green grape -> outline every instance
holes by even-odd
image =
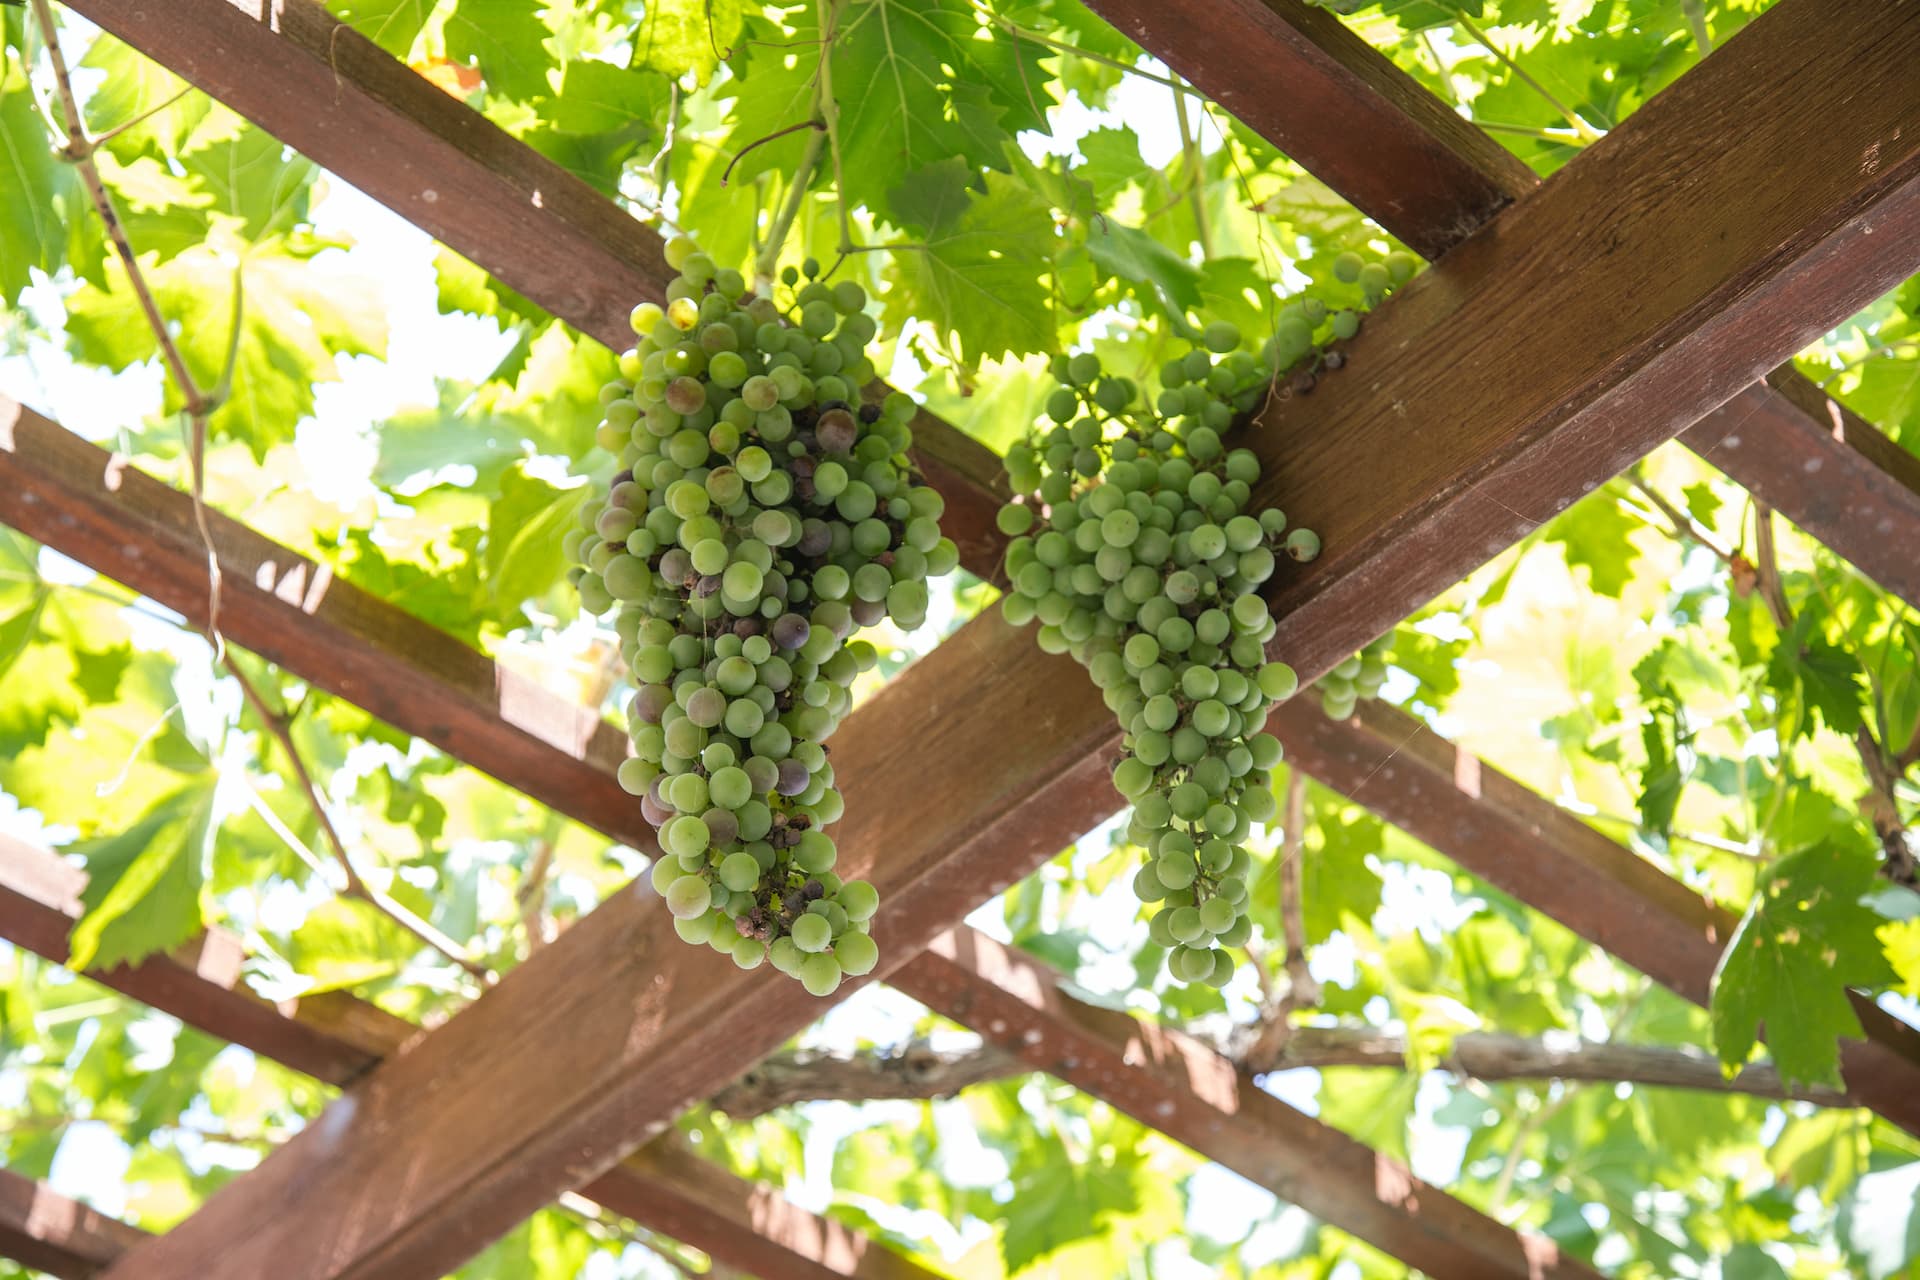
[[[1084,666],[1126,735],[1111,781],[1135,805],[1128,834],[1147,854],[1132,881],[1137,898],[1150,905],[1149,934],[1170,952],[1168,970],[1176,981],[1225,985],[1235,968],[1225,948],[1249,939],[1245,842],[1254,825],[1274,816],[1269,770],[1279,759],[1279,742],[1259,730],[1269,707],[1297,690],[1292,668],[1267,659],[1264,647],[1276,629],[1258,589],[1276,571],[1277,554],[1318,553],[1318,539],[1308,530],[1290,530],[1280,511],[1249,509],[1262,468],[1250,449],[1228,449],[1221,435],[1269,376],[1232,324],[1208,324],[1197,347],[1163,364],[1157,396],[1102,372],[1091,353],[1054,359],[1049,368],[1057,381],[1034,435],[1007,450],[1007,470],[1018,498],[1001,513],[1008,536],[1006,618],[1020,624],[1037,620],[1042,649],[1068,653]],[[1289,306],[1276,335],[1289,363],[1313,350],[1313,328],[1332,314],[1316,301]],[[1106,418],[1081,416],[1090,400]]]
[[[629,315],[639,343],[618,360],[619,377],[601,387],[598,443],[620,456],[623,469],[562,537],[583,608],[608,613],[636,688],[627,708],[633,756],[619,766],[617,779],[659,831],[662,854],[650,875],[686,940],[731,956],[742,969],[768,963],[820,995],[877,966],[878,952],[865,930],[880,904],[872,884],[836,877],[837,849],[828,831],[845,807],[823,744],[850,708],[849,687],[878,657],[853,631],[887,617],[902,628],[919,625],[929,609],[926,577],[956,568],[959,549],[939,531],[944,502],[906,465],[915,402],[895,392],[878,405],[851,403],[874,372],[864,348],[877,332],[859,284],[819,282],[817,261],[780,273],[795,296],[797,326],[787,327],[770,299],[748,297],[742,273],[716,264],[684,236],[666,246],[676,271],[665,305],[643,304]],[[1016,504],[1002,520],[1032,522],[1034,507]]]

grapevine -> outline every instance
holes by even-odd
[[[887,618],[907,630],[925,621],[928,577],[954,569],[959,551],[940,531],[941,495],[918,483],[906,460],[914,402],[896,391],[879,404],[859,404],[859,388],[874,376],[865,348],[875,331],[862,287],[850,281],[831,286],[788,268],[782,282],[796,290],[790,315],[682,238],[667,244],[668,261],[680,274],[667,289],[667,305],[641,304],[631,317],[639,345],[621,358],[620,379],[605,386],[599,443],[621,459],[609,491],[586,508],[571,550],[582,562],[573,575],[586,610],[616,610],[615,627],[636,689],[626,708],[634,751],[617,776],[658,830],[662,852],[650,873],[686,942],[709,945],[748,970],[766,961],[819,997],[877,966],[878,951],[868,932],[879,897],[871,883],[836,876],[837,846],[825,830],[844,812],[826,742],[849,709],[853,680],[876,663],[876,649],[852,633]]]
[[[998,526],[1010,536],[1004,616],[1016,626],[1038,620],[1037,643],[1048,652],[1069,654],[1085,667],[1125,732],[1112,783],[1133,805],[1127,835],[1148,857],[1132,879],[1139,900],[1157,906],[1148,935],[1168,951],[1168,971],[1177,981],[1225,986],[1236,969],[1227,950],[1250,939],[1248,835],[1275,815],[1270,772],[1283,756],[1280,742],[1262,729],[1269,708],[1297,691],[1296,672],[1266,654],[1277,627],[1260,592],[1282,555],[1305,562],[1320,554],[1318,535],[1289,525],[1279,508],[1249,511],[1261,467],[1252,450],[1226,447],[1221,435],[1268,394],[1279,372],[1325,363],[1315,331],[1337,340],[1354,336],[1360,316],[1308,298],[1282,310],[1262,358],[1245,348],[1235,325],[1209,324],[1191,350],[1163,364],[1152,403],[1132,378],[1106,375],[1093,352],[1054,358],[1046,426],[1009,450],[1005,462],[1017,500],[1001,508]],[[1334,269],[1343,281],[1361,283],[1370,303],[1412,273],[1412,259],[1367,264],[1345,254]]]

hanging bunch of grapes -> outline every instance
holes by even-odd
[[[1252,450],[1227,448],[1221,436],[1285,377],[1296,390],[1310,390],[1315,372],[1343,362],[1321,344],[1354,337],[1361,315],[1308,297],[1284,307],[1260,356],[1245,349],[1234,325],[1211,324],[1193,349],[1163,365],[1153,399],[1127,377],[1105,375],[1093,353],[1055,358],[1047,425],[1008,451],[1006,465],[1017,500],[1001,509],[1000,528],[1008,534],[1006,618],[1018,626],[1038,619],[1038,643],[1050,653],[1069,653],[1086,668],[1126,734],[1112,782],[1134,804],[1128,835],[1148,856],[1132,882],[1142,903],[1157,904],[1149,935],[1169,951],[1168,969],[1176,980],[1224,986],[1235,970],[1226,949],[1250,938],[1247,839],[1276,810],[1269,771],[1281,760],[1281,743],[1262,730],[1269,708],[1297,690],[1295,671],[1266,657],[1276,627],[1260,591],[1283,555],[1305,562],[1319,555],[1320,539],[1309,529],[1289,527],[1282,511],[1249,509],[1261,466]],[[1359,283],[1369,305],[1412,274],[1414,260],[1399,253],[1382,266],[1343,254],[1334,271],[1343,284]]]
[[[638,345],[621,359],[621,379],[606,386],[600,443],[621,458],[610,492],[584,510],[575,581],[590,613],[617,609],[615,624],[636,689],[627,710],[634,753],[618,774],[658,830],[662,852],[651,873],[685,941],[709,944],[748,969],[767,961],[820,997],[875,967],[879,955],[868,931],[879,900],[873,885],[835,875],[837,848],[826,830],[844,810],[826,743],[849,708],[851,684],[878,656],[854,631],[889,618],[903,630],[920,626],[928,608],[927,578],[953,569],[959,552],[941,533],[942,497],[919,483],[907,460],[914,402],[897,392],[878,405],[860,403],[859,389],[875,375],[864,349],[876,330],[857,283],[826,284],[786,269],[793,310],[749,293],[741,272],[719,268],[686,238],[668,242],[667,259],[678,272],[664,307],[644,303],[632,313]]]

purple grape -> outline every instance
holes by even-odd
[[[797,650],[807,642],[810,634],[810,625],[806,617],[793,613],[785,613],[774,621],[770,635],[778,647],[785,650]]]
[[[877,625],[886,615],[886,606],[884,601],[875,601],[855,600],[850,607],[853,621],[859,626],[866,627]]]
[[[681,548],[675,547],[662,554],[659,561],[658,572],[671,584],[683,584],[691,572],[691,561],[689,553]]]
[[[631,701],[632,713],[648,724],[658,724],[666,707],[674,701],[672,690],[666,685],[650,684],[642,687]]]
[[[807,789],[811,782],[811,777],[805,765],[796,759],[788,758],[779,762],[777,788],[780,794],[789,797],[799,795]]]
[[[707,810],[702,816],[702,820],[708,828],[713,846],[720,849],[724,849],[736,841],[739,834],[738,820],[733,812],[716,806]]]
[[[822,414],[816,426],[816,437],[821,447],[828,452],[842,454],[851,452],[857,440],[859,426],[852,414],[843,409],[835,409]]]
[[[657,829],[663,826],[676,815],[673,810],[661,804],[650,794],[642,798],[641,806],[644,819],[652,826]]]
[[[817,556],[823,554],[831,548],[832,534],[830,526],[823,521],[813,518],[807,518],[802,525],[802,534],[794,549],[803,556]]]

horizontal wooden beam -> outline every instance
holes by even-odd
[[[137,1243],[148,1238],[145,1232],[59,1194],[45,1185],[0,1168],[0,1256],[62,1280],[90,1280]]]
[[[1331,11],[1297,0],[1093,0],[1091,6],[1424,257],[1435,258],[1541,185],[1531,169],[1346,28]],[[1891,592],[1920,608],[1920,460],[1784,364],[1705,416],[1681,437],[1687,445]]]
[[[1782,367],[1680,437],[1695,452],[1893,594],[1920,609],[1920,465],[1918,458],[1790,367]]]
[[[1920,264],[1920,132],[1906,127],[1919,109],[1920,8],[1891,6],[1838,14],[1834,0],[1784,0],[1485,233],[1466,241],[1378,313],[1353,347],[1354,372],[1277,408],[1250,439],[1269,465],[1260,493],[1324,535],[1328,554],[1279,586],[1279,651],[1314,676],[1524,532],[1726,399],[1823,329]],[[812,1020],[820,1006],[667,937],[664,908],[638,888],[621,892],[444,1026],[370,1075],[351,1110],[338,1107],[121,1269],[145,1280],[218,1280],[274,1265],[290,1280],[444,1271],[562,1189],[588,1181],[668,1123],[672,1114]],[[850,718],[834,746],[849,805],[839,830],[849,870],[874,880],[888,901],[875,932],[890,965],[902,962],[995,888],[1025,872],[1113,807],[1104,758],[1116,740],[1109,714],[1071,663],[1035,654],[1029,638],[988,617],[971,623]],[[323,1220],[335,1246],[322,1257],[297,1247]],[[301,1214],[262,1213],[299,1198]]]
[[[937,1280],[926,1268],[875,1244],[862,1233],[801,1209],[772,1189],[737,1178],[668,1136],[637,1152],[582,1191],[601,1206],[752,1274],[818,1280]],[[236,936],[216,928],[182,951],[150,957],[139,965],[86,972],[88,978],[180,1019],[188,1025],[339,1087],[350,1088],[383,1058],[399,1052],[422,1032],[414,1024],[339,990],[272,1004],[241,985],[242,941]],[[0,836],[0,938],[54,963],[68,964],[68,933],[77,917],[86,873],[48,849]],[[0,1255],[67,1275],[12,1250],[27,1212],[13,1202],[19,1188],[0,1180]],[[90,1275],[112,1259],[100,1257],[83,1274]],[[69,1222],[56,1202],[51,1221]]]
[[[1352,721],[1333,721],[1302,700],[1280,707],[1269,726],[1283,741],[1289,762],[1355,803],[1365,806],[1494,886],[1522,900],[1684,997],[1704,1007],[1710,999],[1712,976],[1738,919],[1625,847],[1402,713],[1380,704],[1366,704]],[[1912,1132],[1920,1133],[1920,1033],[1857,996],[1854,1004],[1868,1038],[1841,1041],[1841,1066],[1848,1096]]]
[[[636,849],[654,850],[654,832],[610,775],[627,752],[623,733],[602,721],[595,710],[566,703],[452,637],[333,575],[331,570],[215,512],[209,512],[210,531],[222,570],[221,628],[227,638],[443,750],[454,752],[497,779]],[[0,520],[204,626],[208,605],[207,553],[198,538],[187,497],[0,394]]]
[[[1473,124],[1463,119],[1347,27],[1333,11],[1298,0],[1088,0],[1089,7],[1418,253],[1432,260],[1469,236],[1511,201],[1530,192],[1539,180],[1525,164]]]
[[[665,266],[660,237],[617,204],[379,48],[313,0],[167,0],[68,0],[69,6],[476,263],[553,315],[618,351],[634,345],[628,314],[642,300],[662,301],[673,272]],[[965,567],[986,579],[995,576],[1003,541],[992,520],[1005,491],[999,461],[989,449],[929,413],[915,420],[915,462],[948,502],[944,530],[959,545]]]
[[[936,1011],[968,1026],[1027,1066],[1073,1084],[1320,1218],[1340,1227],[1429,1275],[1507,1277],[1517,1280],[1599,1275],[1543,1237],[1515,1231],[1416,1177],[1403,1163],[1375,1151],[1263,1092],[1230,1061],[1196,1039],[1125,1013],[1081,1003],[1061,990],[1057,973],[971,929],[947,935],[893,976],[893,984]]]

